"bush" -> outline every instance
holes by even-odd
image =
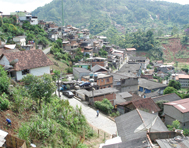
[[[189,129],[184,129],[183,133],[185,136],[189,136]]]
[[[0,98],[0,109],[2,110],[6,110],[8,107],[10,103],[9,100],[6,99],[7,96],[4,92]]]
[[[110,114],[111,113],[113,108],[114,108],[109,100],[105,98],[106,99],[104,99],[101,101],[95,101],[95,107],[101,111],[107,114]]]

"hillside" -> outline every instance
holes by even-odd
[[[177,61],[182,63],[183,62],[187,62],[188,64],[189,60],[189,45],[186,44],[186,45],[181,44],[181,39],[179,38],[171,38],[167,39],[161,39],[162,43],[163,43],[162,46],[164,47],[163,54],[164,54],[163,57],[167,62]]]
[[[105,30],[112,24],[116,27],[123,32],[127,30],[132,32],[139,28],[147,29],[152,28],[156,29],[160,33],[158,34],[170,32],[174,28],[172,27],[176,26],[181,29],[185,24],[189,23],[189,15],[188,17],[189,9],[189,5],[183,5],[161,1],[137,0],[105,0],[107,1],[97,0],[64,0],[64,11],[65,25],[70,24],[77,27],[86,26],[91,29],[92,28],[99,29],[99,31],[93,31],[92,34],[97,34]],[[37,16],[41,19],[48,21],[53,21],[60,25],[61,25],[62,4],[60,0],[53,0],[52,2],[42,7],[40,7],[33,11],[32,14]]]

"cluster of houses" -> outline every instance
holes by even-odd
[[[89,29],[80,29],[70,25],[63,27],[59,27],[52,22],[36,21],[36,17],[28,16],[27,13],[16,12],[15,16],[19,16],[19,21],[26,20],[30,21],[31,24],[36,23],[42,26],[48,33],[51,40],[63,39],[62,40],[63,49],[70,54],[73,59],[76,55],[76,51],[79,47],[84,55],[88,54],[89,58],[73,64],[73,77],[75,81],[71,81],[65,82],[65,85],[71,85],[76,98],[82,101],[86,101],[93,106],[95,101],[102,101],[105,97],[111,102],[114,107],[121,115],[115,119],[119,136],[119,140],[110,145],[104,144],[102,148],[149,147],[157,147],[168,148],[173,146],[182,148],[189,147],[189,139],[183,135],[183,131],[181,130],[168,131],[166,125],[172,124],[172,121],[179,120],[181,124],[181,128],[189,128],[189,99],[182,99],[175,93],[163,95],[163,91],[169,85],[156,82],[153,79],[154,73],[155,75],[163,78],[170,75],[170,80],[175,80],[180,82],[182,87],[188,87],[189,81],[189,75],[184,72],[175,73],[173,65],[165,65],[162,60],[151,63],[149,59],[141,56],[137,56],[135,48],[130,48],[122,49],[119,47],[108,43],[107,38],[103,36],[97,36],[92,39],[89,36]],[[19,81],[28,73],[38,76],[45,74],[51,74],[50,66],[54,64],[44,53],[41,49],[36,49],[33,43],[26,44],[25,36],[13,37],[14,42],[22,46],[26,51],[21,51],[15,48],[16,45],[12,45],[0,44],[0,64],[7,72],[12,79]],[[165,101],[163,113],[159,116],[163,117],[163,122],[158,115],[162,110],[155,104],[159,101]],[[93,55],[97,55],[102,48],[108,53],[106,58]],[[146,69],[149,64],[152,64],[151,69]]]

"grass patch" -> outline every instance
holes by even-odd
[[[67,67],[68,69],[68,66],[64,63],[58,60],[54,59],[54,55],[50,54],[48,54],[47,56],[53,63],[54,61],[54,65],[51,66],[51,69],[56,70],[65,71]]]

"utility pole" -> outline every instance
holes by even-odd
[[[64,25],[64,9],[63,0],[62,1],[62,28]]]
[[[62,40],[63,38],[63,32],[64,20],[64,8],[63,10],[64,6],[63,8],[64,4],[63,6],[63,0],[62,1],[62,24],[61,28]]]

